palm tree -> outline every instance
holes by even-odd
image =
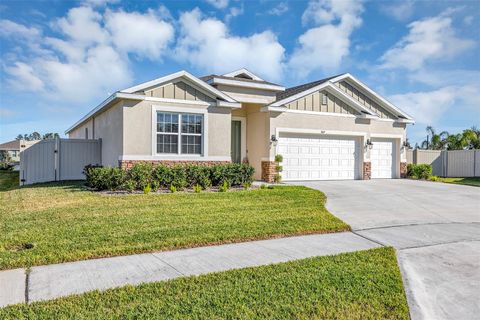
[[[449,135],[447,131],[443,131],[438,134],[436,133],[434,128],[432,126],[428,126],[426,127],[427,135],[427,139],[421,143],[421,145],[422,149],[439,150],[443,149],[444,148],[446,144],[446,140]],[[429,142],[429,138],[430,136],[430,140]]]

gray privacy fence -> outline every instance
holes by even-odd
[[[35,183],[66,180],[81,180],[85,178],[82,172],[85,166],[89,164],[101,164],[101,140],[75,139],[53,139],[41,141],[21,152],[20,157],[20,185],[26,185]]]
[[[416,149],[407,151],[407,162],[417,164],[428,164],[432,165],[433,176],[434,175],[445,177],[480,177],[480,150],[454,150],[450,151],[430,150],[424,150]]]

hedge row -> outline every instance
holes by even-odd
[[[407,167],[407,176],[411,178],[418,179],[429,179],[432,174],[432,166],[427,164],[417,164],[419,165],[413,164],[408,164]]]
[[[181,189],[190,187],[199,186],[203,189],[213,186],[221,186],[225,184],[229,186],[239,186],[247,184],[251,184],[253,180],[254,168],[246,164],[227,164],[207,166],[203,165],[181,165],[170,167],[162,165],[158,165],[154,166],[147,163],[137,163],[130,170],[125,170],[116,167],[86,166],[84,170],[87,186],[97,190],[145,190],[145,188],[150,188],[154,191],[163,188],[172,188]]]

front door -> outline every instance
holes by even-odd
[[[241,121],[237,121],[233,120],[231,126],[231,157],[233,162],[236,163],[241,163]]]

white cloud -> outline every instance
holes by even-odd
[[[188,12],[183,13],[180,18],[180,25],[181,35],[177,42],[177,46],[175,50],[175,56],[178,60],[185,61],[198,68],[202,69],[206,72],[222,73],[245,67],[273,81],[280,80],[283,70],[284,48],[278,41],[276,36],[270,31],[256,33],[248,37],[230,36],[227,26],[222,22],[213,18],[205,18],[198,8]]]
[[[243,3],[241,7],[231,7],[228,14],[225,17],[225,21],[228,23],[231,19],[235,17],[243,14],[244,12]]]
[[[151,10],[144,14],[136,12],[129,13],[124,11],[116,11],[118,12],[107,11],[105,18],[106,28],[111,32],[111,39],[115,46],[119,49],[126,52],[133,52],[148,58],[159,58],[173,39],[174,35],[174,27],[169,23],[162,20],[155,11]]]
[[[271,9],[267,12],[269,15],[280,16],[287,12],[289,9],[288,4],[285,2],[280,2],[278,5]]]
[[[399,21],[405,21],[409,19],[412,15],[414,11],[414,4],[413,0],[409,0],[405,1],[397,1],[390,3],[387,5],[382,5],[381,8],[382,12],[383,12],[388,15]]]
[[[206,2],[218,9],[224,9],[228,6],[229,2],[229,0],[206,0]]]
[[[361,25],[362,21],[360,16],[363,10],[363,6],[361,1],[350,0],[346,1],[320,0],[316,1],[310,1],[307,8],[302,17],[303,24],[313,23],[320,26],[309,29],[298,38],[299,45],[294,51],[289,62],[289,67],[300,77],[306,77],[311,72],[321,69],[331,72],[339,67],[342,61],[350,53],[350,37],[353,31]]]
[[[9,66],[4,69],[11,77],[9,80],[10,85],[14,88],[19,90],[24,89],[27,91],[40,91],[44,89],[44,84],[42,80],[36,75],[33,67],[25,63],[21,62],[15,62],[13,66]]]
[[[41,36],[41,30],[34,27],[27,27],[9,20],[2,19],[0,22],[0,36],[5,38],[20,37],[24,39],[32,39]]]
[[[408,25],[409,29],[409,33],[392,48],[387,51],[381,58],[382,68],[405,68],[409,70],[416,70],[421,69],[427,62],[435,60],[444,60],[452,58],[470,48],[474,45],[474,41],[457,37],[452,26],[452,19],[446,15],[453,12],[449,10],[438,16],[416,21]]]
[[[174,36],[173,25],[169,22],[168,11],[162,7],[157,10],[150,10],[144,13],[107,10],[103,15],[89,7],[84,6],[70,9],[65,17],[53,21],[49,26],[61,35],[54,37],[41,37],[42,31],[16,24],[6,20],[1,23],[17,34],[27,35],[31,39],[26,45],[29,49],[28,54],[20,58],[12,56],[4,68],[9,77],[8,82],[14,90],[38,92],[49,98],[72,102],[84,102],[94,98],[104,97],[109,93],[131,84],[133,78],[129,66],[129,53],[150,59],[159,59],[167,50],[167,46]]]
[[[480,105],[480,93],[477,86],[473,84],[468,84],[463,86],[448,86],[430,91],[412,92],[401,94],[392,95],[389,98],[393,103],[414,117],[417,123],[428,125],[435,125],[440,118],[447,113],[458,112],[460,106],[465,110],[478,111],[478,105]]]

